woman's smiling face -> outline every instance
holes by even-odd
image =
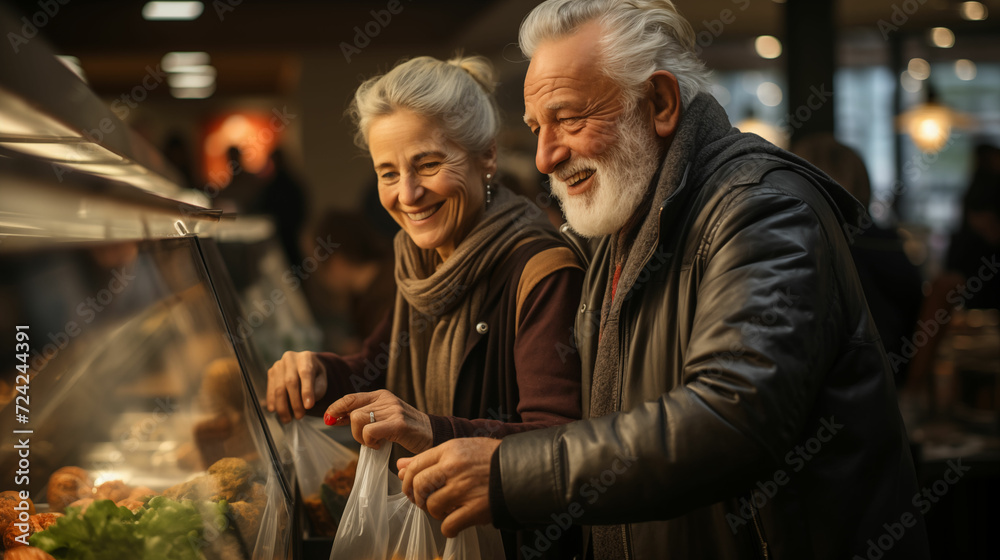
[[[478,221],[484,208],[486,174],[495,172],[495,150],[477,157],[446,138],[442,128],[431,120],[408,110],[398,110],[393,113],[374,119],[368,129],[368,145],[378,179],[379,198],[382,205],[420,248],[436,250],[445,261]]]

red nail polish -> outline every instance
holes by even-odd
[[[335,424],[337,420],[337,419],[333,417],[330,413],[325,413],[324,416],[324,423],[331,426]]]

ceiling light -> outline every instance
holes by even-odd
[[[929,78],[931,70],[929,63],[925,60],[921,58],[913,58],[908,62],[907,71],[911,77],[917,80],[925,80]]]
[[[210,74],[181,73],[179,74],[170,74],[166,77],[171,88],[206,88],[215,84],[215,74]]]
[[[198,88],[172,88],[171,93],[175,98],[184,99],[202,99],[211,96],[215,90],[215,86],[213,83],[211,86]]]
[[[207,52],[170,52],[163,56],[161,63],[162,70],[166,72],[174,72],[185,71],[187,67],[204,66],[210,64],[210,58]]]
[[[950,29],[943,27],[936,27],[931,30],[931,41],[934,46],[941,48],[951,48],[955,43],[955,38],[954,34]]]
[[[988,15],[988,11],[986,7],[983,3],[976,1],[970,1],[961,3],[960,12],[964,19],[972,21],[978,21],[985,20]]]
[[[198,18],[202,14],[204,7],[202,2],[192,1],[153,1],[145,4],[142,10],[143,19],[154,21],[161,20],[178,21],[193,20]]]
[[[763,35],[756,38],[755,43],[755,48],[758,55],[766,59],[774,59],[781,55],[782,51],[782,46],[780,41],[776,38],[769,35]]]
[[[977,74],[977,67],[973,61],[966,59],[960,59],[955,62],[955,71],[956,75],[960,80],[967,81],[973,80]]]

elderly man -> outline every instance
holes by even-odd
[[[588,240],[579,244],[589,264],[574,334],[584,364],[584,421],[506,438],[456,440],[399,463],[406,493],[443,522],[445,535],[476,523],[549,525],[521,555],[531,559],[573,523],[588,526],[586,550],[595,559],[709,558],[772,559],[927,558],[926,538],[916,479],[887,364],[850,257],[849,238],[864,212],[858,203],[817,168],[753,135],[738,133],[708,91],[707,71],[695,54],[694,33],[669,0],[550,0],[534,9],[521,26],[520,46],[531,61],[524,84],[525,121],[538,138],[536,164],[550,179],[572,230]]]

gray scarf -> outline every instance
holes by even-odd
[[[461,367],[470,326],[478,319],[492,273],[521,242],[534,237],[551,234],[542,212],[528,200],[498,186],[494,190],[492,201],[479,222],[445,262],[441,263],[437,251],[420,249],[403,230],[395,238],[397,296],[394,309],[387,381],[387,388],[400,398],[427,414],[452,415],[454,390]]]

